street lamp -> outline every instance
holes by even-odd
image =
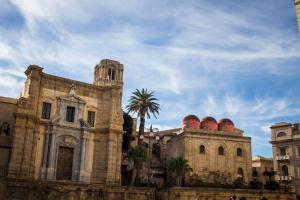
[[[152,146],[151,142],[153,138],[158,142],[160,139],[160,138],[157,132],[160,130],[156,128],[153,129],[152,126],[152,124],[149,129],[147,130],[149,130],[148,135],[148,141],[149,139],[148,146],[148,154],[149,158],[148,171],[148,187],[150,183],[150,177],[152,173],[151,172],[152,155],[151,152]],[[139,138],[142,142],[145,138],[145,137],[142,133]],[[145,132],[144,134],[146,134]]]

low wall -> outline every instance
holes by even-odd
[[[196,188],[170,188],[166,193],[168,194],[166,195],[165,195],[164,199],[173,200],[228,200],[235,195],[237,200],[238,200],[243,197],[247,200],[260,200],[264,197],[268,200],[296,200],[296,196],[295,193],[272,192],[268,191],[260,190],[256,190],[234,189],[230,189]]]
[[[176,187],[161,191],[156,192],[154,188],[134,187],[106,187],[102,185],[82,184],[70,182],[41,182],[19,181],[2,181],[0,184],[0,200],[155,200],[153,199],[162,200],[228,200],[235,195],[237,200],[243,197],[247,200],[260,200],[264,197],[268,200],[296,200],[296,195],[292,193],[272,192],[260,190],[230,189],[197,188],[186,188]]]
[[[38,182],[22,181],[24,182],[16,181],[6,181],[2,186],[2,195],[0,189],[0,200],[66,200],[155,200],[155,190],[152,188],[123,187],[106,187],[99,185],[95,185],[77,184],[70,182],[66,183],[56,182]]]

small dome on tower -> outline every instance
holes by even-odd
[[[204,118],[203,117],[201,124],[201,128],[204,129],[212,131],[217,131],[218,129],[218,125],[217,121],[212,117],[208,116]]]
[[[198,117],[194,115],[189,115],[185,117],[184,118],[182,122],[182,128],[186,128],[199,129],[200,127],[200,121]]]
[[[219,130],[227,132],[234,132],[235,129],[234,124],[230,119],[226,118],[222,119],[219,121]]]

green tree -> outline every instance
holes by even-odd
[[[133,121],[132,117],[128,114],[129,113],[123,112],[123,120],[124,118],[123,129],[124,133],[123,136],[122,151],[125,152],[127,151],[130,145],[130,143],[133,139],[132,134],[133,130],[132,127]]]
[[[137,147],[129,147],[128,151],[127,152],[127,157],[130,162],[133,162],[134,167],[133,172],[133,176],[131,181],[131,185],[135,184],[133,183],[139,184],[140,182],[140,171],[142,168],[144,162],[146,162],[147,158],[146,152],[144,148],[140,146],[135,146]]]
[[[145,123],[145,117],[150,118],[150,114],[151,114],[156,118],[159,114],[160,106],[158,103],[158,99],[154,97],[154,92],[150,92],[146,89],[143,88],[142,90],[136,89],[137,90],[132,93],[132,95],[129,100],[129,105],[126,106],[127,109],[129,113],[133,112],[133,114],[137,113],[137,114],[140,119],[139,132],[138,137],[140,137],[140,135],[144,133]]]
[[[186,172],[192,171],[192,169],[190,165],[189,166],[188,161],[181,156],[180,157],[172,158],[169,160],[168,164],[168,168],[170,171],[175,173],[176,181],[176,185],[178,186],[182,186],[182,181],[184,176]]]

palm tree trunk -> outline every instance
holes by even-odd
[[[139,185],[140,185],[140,170],[141,169],[137,168],[136,179],[136,184]]]
[[[176,178],[176,186],[179,187],[180,187],[180,176],[177,175]]]
[[[139,132],[139,136],[144,133],[145,123],[145,118],[144,114],[142,115],[141,113],[140,119]]]
[[[131,186],[133,186],[135,182],[136,176],[137,172],[136,174],[136,170],[137,169],[133,168],[133,172],[131,182]]]
[[[140,115],[140,121],[139,130],[138,139],[139,143],[138,141],[138,144],[141,144],[141,140],[140,142],[139,138],[140,140],[140,136],[144,134],[145,122],[145,115],[146,114],[142,113]]]

